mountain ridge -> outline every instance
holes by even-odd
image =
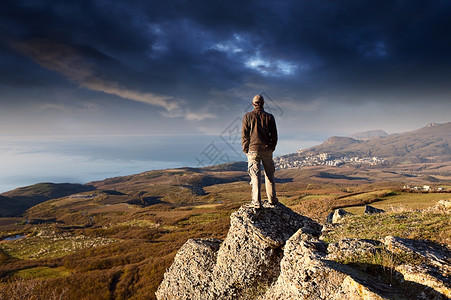
[[[82,192],[92,191],[94,188],[88,184],[60,183],[53,183],[45,182],[43,183],[38,183],[33,185],[22,187],[9,191],[0,194],[0,217],[8,217],[21,215],[28,209],[38,204],[48,200],[62,197]]]
[[[307,149],[311,151],[313,150],[320,151],[325,150],[334,151],[333,147],[339,147],[340,150],[348,152],[362,152],[367,155],[372,155],[384,157],[390,157],[415,156],[423,158],[445,155],[451,155],[451,151],[449,147],[451,143],[451,122],[443,124],[437,124],[433,126],[428,125],[419,129],[402,133],[388,135],[380,139],[362,141],[358,143],[350,142],[346,145],[342,143],[331,143],[330,139],[323,144]],[[366,146],[360,149],[359,146]]]
[[[379,130],[381,129],[377,130],[370,130],[356,133],[351,135],[350,137],[355,139],[358,140],[369,140],[384,137],[388,135],[388,133],[383,130]]]
[[[315,160],[325,162],[344,157],[371,158],[375,157],[380,158],[379,164],[382,164],[382,160],[386,164],[413,162],[417,163],[438,162],[445,162],[450,161],[451,155],[451,122],[442,124],[434,123],[430,123],[424,127],[411,131],[393,134],[377,138],[365,140],[358,140],[351,137],[345,137],[333,136],[321,144],[306,149],[302,149],[295,153],[279,156],[276,160],[279,168],[286,168],[303,166],[307,165],[302,163],[306,158],[323,155]],[[336,163],[339,165],[346,160]]]

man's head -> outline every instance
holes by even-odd
[[[252,103],[254,107],[263,107],[264,103],[264,99],[263,96],[258,94],[259,95],[254,96]]]

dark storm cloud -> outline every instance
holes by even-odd
[[[397,93],[407,89],[429,88],[439,93],[449,91],[445,85],[450,76],[450,59],[451,41],[448,37],[451,28],[450,1],[192,1],[66,1],[22,1],[13,0],[1,2],[0,22],[2,55],[0,59],[3,68],[1,80],[28,85],[34,78],[40,84],[55,77],[48,70],[55,72],[81,87],[165,108],[176,116],[184,113],[173,109],[185,104],[197,107],[205,104],[205,97],[212,89],[225,91],[250,84],[295,92],[312,99],[324,92],[358,98],[367,93],[390,89]],[[47,71],[37,71],[37,63]],[[23,71],[28,69],[33,70],[31,75]]]
[[[9,140],[12,146],[0,149],[0,175],[3,179],[32,176],[45,180],[46,172],[52,175],[78,177],[84,181],[104,178],[93,173],[104,172],[113,176],[135,173],[150,168],[199,164],[197,159],[214,142],[220,151],[231,151],[230,144],[221,143],[223,134],[237,132],[238,150],[240,117],[250,108],[250,100],[255,93],[263,91],[267,99],[266,110],[272,111],[269,105],[274,103],[280,140],[276,155],[294,152],[300,148],[318,144],[332,135],[345,135],[375,129],[383,129],[390,133],[412,130],[431,122],[449,122],[451,83],[451,1],[445,0],[295,0],[289,1],[249,0],[209,1],[205,0],[133,1],[110,0],[1,0],[0,5],[0,135],[4,143]],[[23,154],[21,149],[43,151]],[[22,138],[31,140],[24,145]]]

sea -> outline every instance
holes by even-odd
[[[217,136],[175,135],[98,135],[96,136],[58,136],[36,137],[3,137],[0,146],[0,193],[41,182],[66,183],[86,183],[113,177],[130,175],[152,170],[185,167],[199,167],[242,160],[246,158],[241,152],[239,141],[226,141]]]

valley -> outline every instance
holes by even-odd
[[[56,289],[68,299],[79,299],[89,295],[91,299],[148,299],[156,290],[165,271],[170,265],[177,250],[190,238],[224,238],[229,227],[229,215],[242,205],[249,202],[250,189],[244,163],[225,165],[222,172],[221,167],[198,169],[187,168],[152,171],[130,176],[107,179],[103,181],[89,183],[89,190],[45,201],[30,208],[21,216],[0,218],[0,284],[3,288],[30,289],[29,284],[39,282],[40,294],[47,295]],[[279,201],[297,212],[323,223],[330,212],[337,208],[343,207],[354,213],[362,214],[362,206],[369,204],[393,212],[401,210],[410,211],[434,205],[438,200],[451,199],[451,181],[437,179],[437,173],[426,176],[414,176],[382,169],[347,167],[314,166],[301,169],[277,170],[276,175]],[[427,238],[440,243],[451,245],[450,222],[442,221],[432,231],[404,232],[405,236],[413,238]],[[402,190],[406,184],[442,187],[442,192],[413,192]],[[22,238],[8,240],[3,239],[18,235]]]
[[[171,264],[177,252],[189,238],[211,238],[224,239],[230,226],[230,215],[244,204],[250,203],[250,188],[246,162],[237,162],[201,168],[184,168],[149,171],[134,175],[106,179],[85,184],[63,184],[41,183],[0,194],[0,299],[19,297],[30,298],[37,294],[44,299],[153,299],[165,271]],[[449,134],[438,125],[423,130],[439,129],[443,136],[424,146],[434,152],[423,151],[424,155],[385,156],[378,152],[374,165],[364,161],[344,159],[341,164],[327,163],[338,157],[364,157],[365,151],[348,150],[358,144],[368,148],[368,143],[391,144],[394,150],[402,138],[393,139],[390,135],[364,140],[332,139],[318,147],[277,158],[276,185],[279,201],[292,210],[324,225],[330,213],[339,208],[356,215],[349,222],[328,232],[326,239],[332,240],[345,237],[381,238],[395,233],[402,238],[421,239],[451,247],[451,221],[448,214],[421,212],[441,200],[451,200],[451,162],[444,146]],[[364,206],[369,204],[385,211],[380,219],[363,215]],[[280,165],[300,161],[299,165]],[[311,159],[304,163],[306,152]],[[419,153],[413,147],[409,153]],[[330,151],[326,146],[340,151]]]

